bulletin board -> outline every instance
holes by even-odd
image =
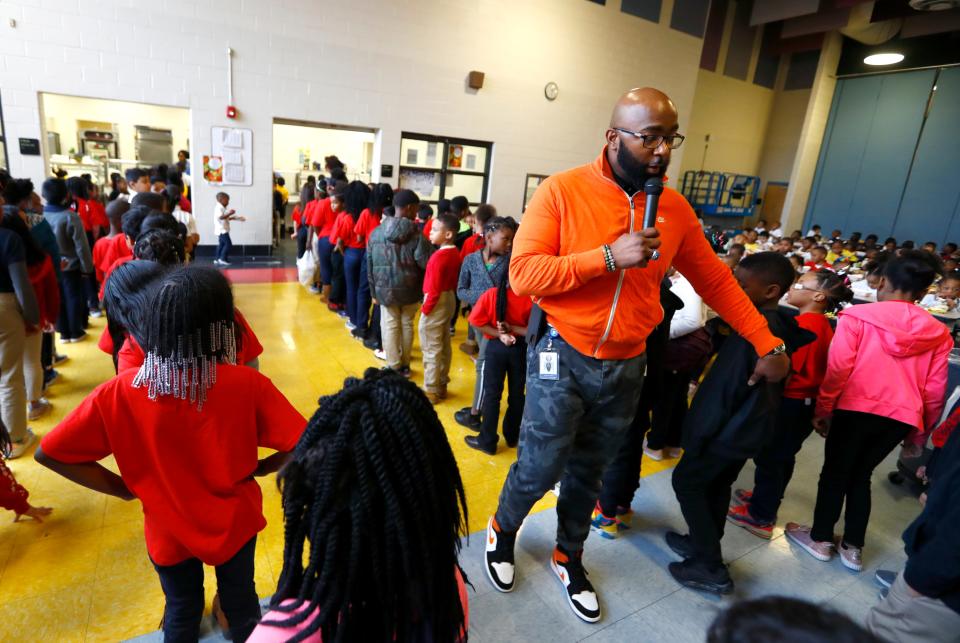
[[[222,162],[222,174],[221,185],[252,185],[253,178],[252,155],[252,130],[243,128],[211,127],[211,156],[220,158]]]

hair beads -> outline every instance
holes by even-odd
[[[160,396],[173,396],[197,405],[197,411],[202,410],[209,389],[216,383],[217,363],[221,361],[232,365],[236,363],[236,340],[232,321],[218,321],[210,324],[208,331],[210,353],[204,354],[202,331],[196,331],[188,336],[178,336],[176,342],[177,349],[167,356],[163,356],[152,350],[147,353],[143,364],[132,382],[135,388],[147,387],[148,397],[153,400]]]

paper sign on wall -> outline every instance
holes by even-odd
[[[252,153],[252,130],[243,128],[213,127],[211,131],[211,157],[218,157],[221,162],[221,185],[252,185],[253,174]]]

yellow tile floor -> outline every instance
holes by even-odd
[[[118,641],[155,630],[162,616],[163,596],[145,549],[139,502],[126,503],[85,490],[42,468],[27,456],[8,463],[19,481],[29,490],[31,503],[55,508],[46,522],[12,522],[12,512],[0,516],[0,641]],[[313,413],[319,396],[338,391],[344,378],[383,364],[347,333],[342,320],[296,283],[236,284],[236,301],[264,345],[260,368],[307,418]],[[467,493],[470,532],[482,529],[496,504],[502,482],[516,452],[503,447],[491,457],[465,447],[463,436],[469,434],[452,420],[454,411],[470,403],[474,378],[473,362],[455,347],[465,339],[465,324],[461,319],[454,342],[454,355],[448,399],[437,407],[457,459]],[[91,320],[91,338],[82,343],[57,347],[71,359],[58,368],[62,377],[48,392],[55,411],[31,426],[39,436],[47,432],[94,387],[114,375],[110,358],[96,349],[95,341],[105,324],[105,319]],[[283,543],[282,514],[274,477],[260,479],[268,525],[257,540],[256,583],[260,596],[271,595],[281,570]],[[672,463],[644,463],[644,476],[669,467]],[[416,346],[413,366],[416,380],[423,384],[419,352]],[[208,607],[216,584],[211,568],[206,577]],[[554,507],[555,497],[548,493],[533,511]]]

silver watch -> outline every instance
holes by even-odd
[[[781,343],[765,355],[764,357],[777,356],[786,354],[787,350],[785,343]]]

